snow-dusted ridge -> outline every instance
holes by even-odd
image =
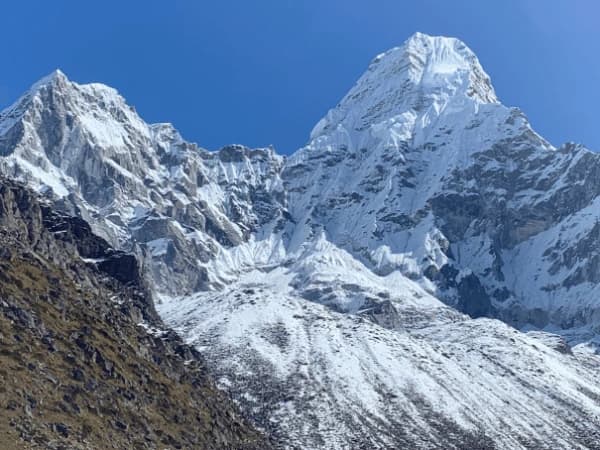
[[[600,443],[600,386],[595,379],[600,359],[595,355],[598,330],[600,156],[578,145],[552,146],[534,131],[521,111],[502,105],[474,53],[460,40],[417,33],[403,45],[377,56],[349,93],[315,126],[308,144],[287,159],[271,150],[231,146],[212,153],[184,140],[171,124],[147,125],[114,89],[98,84],[78,85],[58,71],[37,83],[17,103],[0,113],[0,173],[29,183],[54,201],[57,207],[80,215],[115,246],[138,253],[155,290],[161,315],[203,352],[213,373],[250,416],[288,448],[597,448]]]

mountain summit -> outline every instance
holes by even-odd
[[[595,382],[600,360],[595,354],[600,330],[600,240],[600,156],[578,145],[552,146],[534,131],[522,111],[501,104],[474,53],[460,40],[416,34],[402,46],[377,56],[347,95],[317,124],[307,145],[286,159],[272,150],[230,146],[211,153],[185,141],[170,124],[146,124],[113,89],[98,84],[80,85],[58,75],[34,89],[0,115],[0,173],[25,182],[45,194],[54,207],[80,216],[117,248],[134,253],[142,263],[162,318],[202,353],[213,376],[256,423],[288,448],[578,448],[598,445],[600,386]]]
[[[434,37],[417,32],[402,45],[377,56],[371,63],[365,73],[342,100],[312,132],[312,139],[337,126],[343,126],[349,131],[360,131],[371,125],[381,122],[404,113],[414,113],[425,119],[431,120],[447,108],[462,109],[467,107],[466,103],[498,103],[497,99],[489,77],[484,71],[474,53],[462,42],[454,38]]]

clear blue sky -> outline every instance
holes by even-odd
[[[504,104],[522,107],[537,130],[556,145],[571,139],[600,151],[597,106],[600,102],[600,3],[596,0],[368,0],[144,0],[104,0],[100,2],[57,0],[22,0],[3,3],[0,24],[2,38],[0,88],[0,106],[8,105],[34,81],[58,67],[77,82],[100,81],[117,88],[148,122],[168,121],[174,123],[184,137],[212,150],[232,142],[255,146],[275,145],[281,153],[290,153],[305,143],[314,124],[343,96],[377,53],[400,44],[415,31],[460,37],[477,53]]]

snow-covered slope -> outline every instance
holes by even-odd
[[[594,380],[600,361],[594,352],[600,322],[598,309],[600,156],[573,144],[556,149],[533,131],[522,111],[501,105],[487,76],[472,51],[460,40],[416,34],[403,45],[377,56],[347,95],[316,125],[306,146],[286,159],[269,150],[232,146],[211,153],[183,140],[170,124],[147,125],[115,90],[99,84],[78,85],[58,71],[36,84],[14,105],[0,113],[0,173],[23,180],[53,199],[57,207],[78,213],[111,242],[142,257],[163,317],[204,353],[220,383],[256,421],[289,448],[596,448],[599,444],[600,385]]]
[[[249,271],[221,290],[180,298],[165,298],[158,306],[159,314],[203,353],[210,363],[219,384],[266,430],[289,448],[316,449],[357,449],[438,448],[442,449],[525,448],[537,449],[580,448],[599,442],[600,387],[595,379],[600,361],[582,348],[573,352],[553,335],[527,335],[493,319],[468,319],[427,294],[419,285],[396,273],[380,278],[345,252],[320,238],[286,266]]]

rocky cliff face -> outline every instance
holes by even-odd
[[[211,153],[183,140],[170,124],[147,125],[113,89],[98,84],[77,85],[58,71],[35,85],[20,100],[0,114],[0,172],[25,182],[47,197],[55,208],[78,216],[119,250],[136,254],[157,300],[157,312],[206,358],[209,370],[244,411],[286,447],[315,448],[593,448],[599,444],[595,346],[598,333],[597,270],[599,155],[572,143],[556,149],[534,131],[521,111],[500,104],[489,79],[473,52],[460,40],[416,34],[403,45],[377,56],[347,95],[315,126],[307,145],[286,159],[270,150],[232,146]]]
[[[25,181],[49,196],[59,200],[56,206],[80,216],[91,224],[95,232],[120,249],[134,252],[146,259],[151,275],[149,280],[157,290],[182,293],[195,291],[207,287],[207,275],[203,266],[222,246],[231,247],[243,241],[263,224],[281,217],[278,205],[283,196],[277,175],[283,160],[270,149],[253,150],[240,146],[230,146],[215,154],[184,141],[170,124],[146,125],[115,90],[100,84],[78,85],[69,81],[59,70],[39,82],[14,105],[3,112],[0,118],[0,171],[10,177]]]
[[[0,407],[3,412],[0,419],[0,446],[4,449],[38,448],[42,449],[173,448],[266,448],[269,444],[245,423],[225,397],[212,385],[203,362],[195,350],[187,346],[171,331],[165,328],[156,313],[140,274],[135,256],[112,250],[104,240],[92,234],[89,225],[80,219],[57,214],[23,186],[0,179]]]

